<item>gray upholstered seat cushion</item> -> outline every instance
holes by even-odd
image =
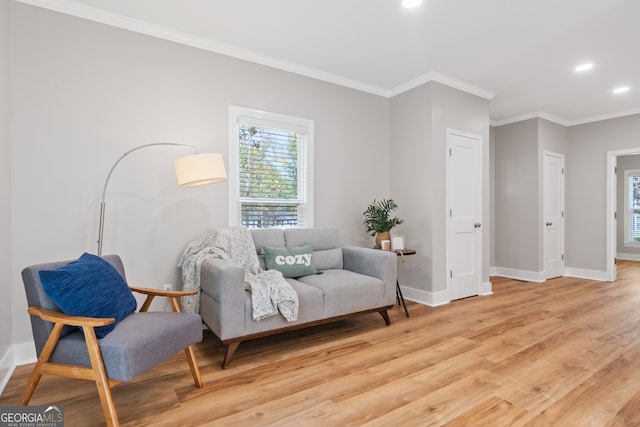
[[[252,334],[285,327],[292,325],[306,323],[323,318],[324,297],[323,293],[320,289],[305,284],[295,279],[286,279],[297,293],[299,302],[299,312],[297,320],[293,322],[288,322],[280,315],[273,316],[259,321],[254,321],[252,317],[252,311],[250,294],[246,291],[245,306],[245,330],[246,334]]]
[[[296,279],[305,284],[320,289],[324,295],[324,317],[330,317],[353,313],[370,309],[374,307],[380,306],[384,295],[385,286],[383,281],[374,277],[361,274],[341,269],[323,270],[323,274],[306,276]]]
[[[146,312],[131,314],[121,321],[113,331],[98,341],[102,353],[106,371],[109,378],[123,381],[127,381],[187,347],[202,340],[202,326],[201,317],[197,314],[165,312]],[[50,362],[91,366],[82,330],[78,330],[60,339]]]

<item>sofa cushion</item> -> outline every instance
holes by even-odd
[[[302,246],[287,248],[266,246],[262,246],[261,251],[265,256],[265,262],[268,270],[279,270],[285,278],[294,278],[317,273],[312,259],[313,249],[311,245],[307,244]]]
[[[314,250],[313,258],[316,270],[339,269],[343,269],[343,263],[342,245],[340,237],[339,228],[335,226],[328,226],[324,227],[304,228],[288,228],[284,230],[284,239],[287,247],[295,247],[310,243]]]
[[[307,285],[295,279],[286,279],[297,293],[299,302],[299,312],[297,320],[293,322],[287,322],[282,315],[273,316],[259,321],[254,321],[252,317],[251,298],[249,292],[246,290],[244,315],[245,335],[278,329],[298,324],[302,324],[318,320],[323,318],[324,297],[322,290],[312,286]]]
[[[341,269],[324,270],[322,275],[314,275],[297,278],[300,282],[319,289],[324,293],[324,317],[330,317],[353,313],[370,309],[374,307],[380,307],[384,305],[384,282],[377,278]]]
[[[264,256],[261,250],[263,246],[280,247],[285,247],[285,243],[283,229],[275,228],[271,229],[252,229],[250,230],[259,258],[260,267],[263,269],[267,269]]]

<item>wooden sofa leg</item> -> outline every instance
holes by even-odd
[[[391,324],[389,316],[387,311],[386,309],[384,310],[380,310],[379,312],[380,314],[383,318],[387,326],[388,326]]]
[[[232,342],[227,345],[227,349],[222,363],[222,368],[224,369],[228,369],[231,359],[234,353],[238,347],[240,345],[241,341],[236,341],[238,342]]]

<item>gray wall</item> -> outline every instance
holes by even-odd
[[[197,145],[201,151],[228,153],[228,106],[232,104],[315,120],[315,225],[339,225],[345,244],[367,244],[362,223],[362,213],[373,198],[389,195],[389,100],[343,87],[22,4],[14,3],[11,29],[13,134],[12,141],[13,189],[12,287],[13,291],[14,343],[27,342],[31,335],[19,271],[28,264],[57,259],[74,259],[84,251],[95,252],[99,211],[99,199],[107,172],[119,155],[136,146],[154,142],[177,142]],[[201,234],[227,224],[227,183],[189,189],[177,189],[170,162],[186,152],[167,147],[135,152],[119,165],[108,186],[104,252],[122,255],[131,285],[155,287],[179,280],[176,262],[185,244]]]
[[[624,230],[625,216],[625,171],[630,170],[640,170],[640,155],[629,155],[627,156],[618,156],[617,161],[617,182],[616,188],[617,192],[616,197],[617,205],[616,209],[617,213],[617,230],[616,247],[617,253],[621,255],[619,258],[625,258],[638,259],[640,256],[640,247],[629,247],[625,246]]]
[[[483,139],[483,192],[483,215],[485,220],[483,258],[483,281],[488,282],[490,250],[489,202],[489,104],[487,100],[460,91],[441,84],[431,82],[392,98],[391,103],[391,171],[391,195],[401,208],[405,224],[397,228],[406,235],[408,246],[415,247],[419,254],[407,258],[407,263],[399,269],[399,278],[403,285],[418,290],[434,293],[446,291],[446,167],[446,129],[450,128],[481,135]]]
[[[494,136],[495,161],[494,165],[495,181],[495,266],[536,272],[541,271],[539,231],[539,194],[538,157],[538,119],[531,119],[494,128]]]
[[[566,159],[566,265],[571,267],[597,271],[606,271],[606,182],[607,152],[635,148],[640,148],[640,114],[569,127],[570,154]]]
[[[407,262],[401,264],[398,271],[399,279],[403,285],[426,291],[432,291],[433,273],[433,208],[434,186],[432,174],[434,161],[432,140],[432,101],[433,84],[425,84],[392,98],[390,112],[391,121],[390,144],[390,167],[393,172],[391,179],[391,194],[399,207],[398,213],[405,223],[393,231],[405,234],[407,247],[416,249],[417,254],[407,258]]]
[[[0,6],[0,292],[3,296],[0,300],[0,348],[0,380],[5,376],[8,362],[6,359],[12,339],[12,321],[11,296],[13,291],[11,284],[11,197],[10,174],[11,169],[10,154],[9,98],[9,5],[9,1],[1,1]]]
[[[494,128],[493,135],[494,152],[493,157],[494,189],[495,195],[494,206],[495,234],[493,244],[495,257],[492,261],[492,266],[536,273],[544,271],[543,212],[543,157],[545,150],[567,156],[569,143],[567,127],[539,118],[535,118]]]

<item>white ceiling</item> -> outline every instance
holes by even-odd
[[[18,0],[44,7],[318,78],[384,96],[392,96],[416,85],[431,80],[443,82],[491,100],[491,118],[495,125],[531,116],[540,116],[568,125],[640,112],[640,0],[426,0],[416,9],[404,9],[399,0]],[[594,69],[578,75],[573,67],[588,60],[595,64]],[[625,94],[613,95],[612,89],[624,85],[632,89]]]

